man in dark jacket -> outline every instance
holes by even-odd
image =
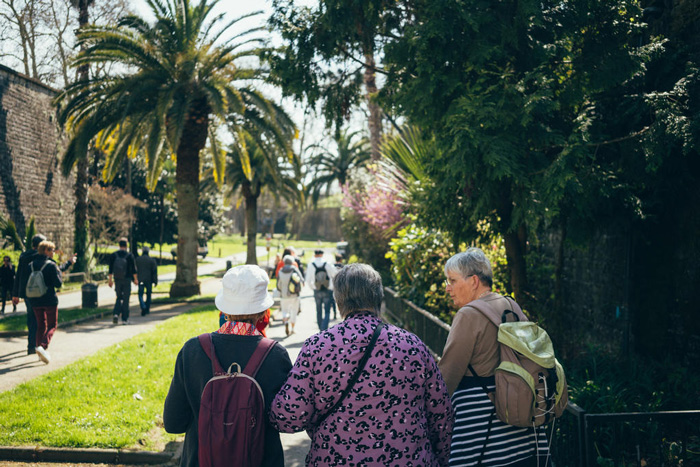
[[[15,268],[9,256],[4,256],[2,264],[0,266],[0,293],[2,301],[2,309],[0,310],[0,314],[4,314],[6,299],[12,296],[15,277]],[[13,312],[16,312],[16,306],[13,302]]]
[[[130,324],[129,319],[129,298],[131,290],[131,283],[133,279],[133,284],[138,286],[135,261],[133,255],[127,251],[128,242],[126,238],[119,239],[119,250],[110,255],[108,277],[108,284],[110,288],[114,285],[117,298],[113,310],[113,324],[118,324],[119,316],[121,315],[123,324]]]
[[[150,312],[152,290],[152,286],[158,284],[157,267],[156,260],[148,255],[150,250],[148,246],[142,247],[142,255],[136,258],[136,264],[138,280],[138,296],[141,309],[141,315],[144,316]],[[146,296],[144,300],[144,291]]]
[[[20,298],[25,299],[25,304],[27,312],[26,318],[28,331],[28,354],[35,354],[36,337],[37,323],[30,299],[26,298],[25,291],[30,272],[29,265],[33,260],[37,254],[37,248],[40,243],[46,239],[44,235],[38,234],[32,238],[32,248],[22,253],[19,258],[13,289],[13,305],[18,305]]]

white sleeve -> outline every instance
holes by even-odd
[[[313,288],[315,283],[315,272],[316,264],[312,262],[308,265],[307,269],[306,282],[309,287]]]
[[[327,271],[330,279],[332,279],[336,276],[338,271],[335,267],[333,263],[327,263]]]

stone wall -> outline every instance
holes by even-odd
[[[301,214],[301,220],[297,231],[299,238],[328,241],[337,241],[342,238],[340,208],[318,208],[318,209],[307,211]]]
[[[283,205],[270,214],[266,214],[260,205],[258,209],[258,233],[262,234],[270,231],[270,225],[265,223],[265,219],[271,219],[274,223],[274,234],[291,234],[297,236],[301,239],[329,241],[339,241],[342,237],[340,208],[320,208],[300,213],[285,210],[287,205]],[[232,221],[230,233],[239,234],[245,231],[245,209],[242,204],[238,209],[231,209],[226,216]]]
[[[0,213],[14,221],[20,234],[23,235],[33,214],[37,231],[44,234],[66,252],[72,250],[74,201],[73,194],[74,176],[65,179],[60,173],[59,161],[60,151],[60,136],[55,121],[55,110],[51,103],[57,92],[41,83],[0,65]]]

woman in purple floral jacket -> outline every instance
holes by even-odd
[[[423,342],[414,335],[398,327],[386,324],[382,330],[367,362],[354,387],[339,407],[323,419],[339,399],[353,375],[377,326],[381,323],[379,315],[383,292],[380,275],[370,266],[356,263],[345,266],[334,279],[334,297],[343,320],[340,324],[307,339],[287,379],[271,405],[270,421],[280,432],[295,432],[307,430],[311,439],[311,449],[306,458],[306,464],[312,466],[358,465],[369,466],[439,466],[448,464],[454,415],[446,386],[435,361]]]

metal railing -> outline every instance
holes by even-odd
[[[562,417],[555,426],[556,433],[551,443],[552,457],[555,465],[587,467],[600,465],[601,460],[606,465],[638,465],[661,466],[700,465],[700,410],[639,413],[589,413],[570,401],[566,409],[573,417]],[[390,322],[415,334],[422,340],[436,357],[440,356],[451,327],[433,315],[401,297],[392,289],[385,287],[384,317]]]
[[[400,297],[391,288],[385,287],[385,305],[384,314],[388,321],[417,335],[426,345],[435,357],[441,355],[451,327],[430,313],[420,308],[411,302]]]

